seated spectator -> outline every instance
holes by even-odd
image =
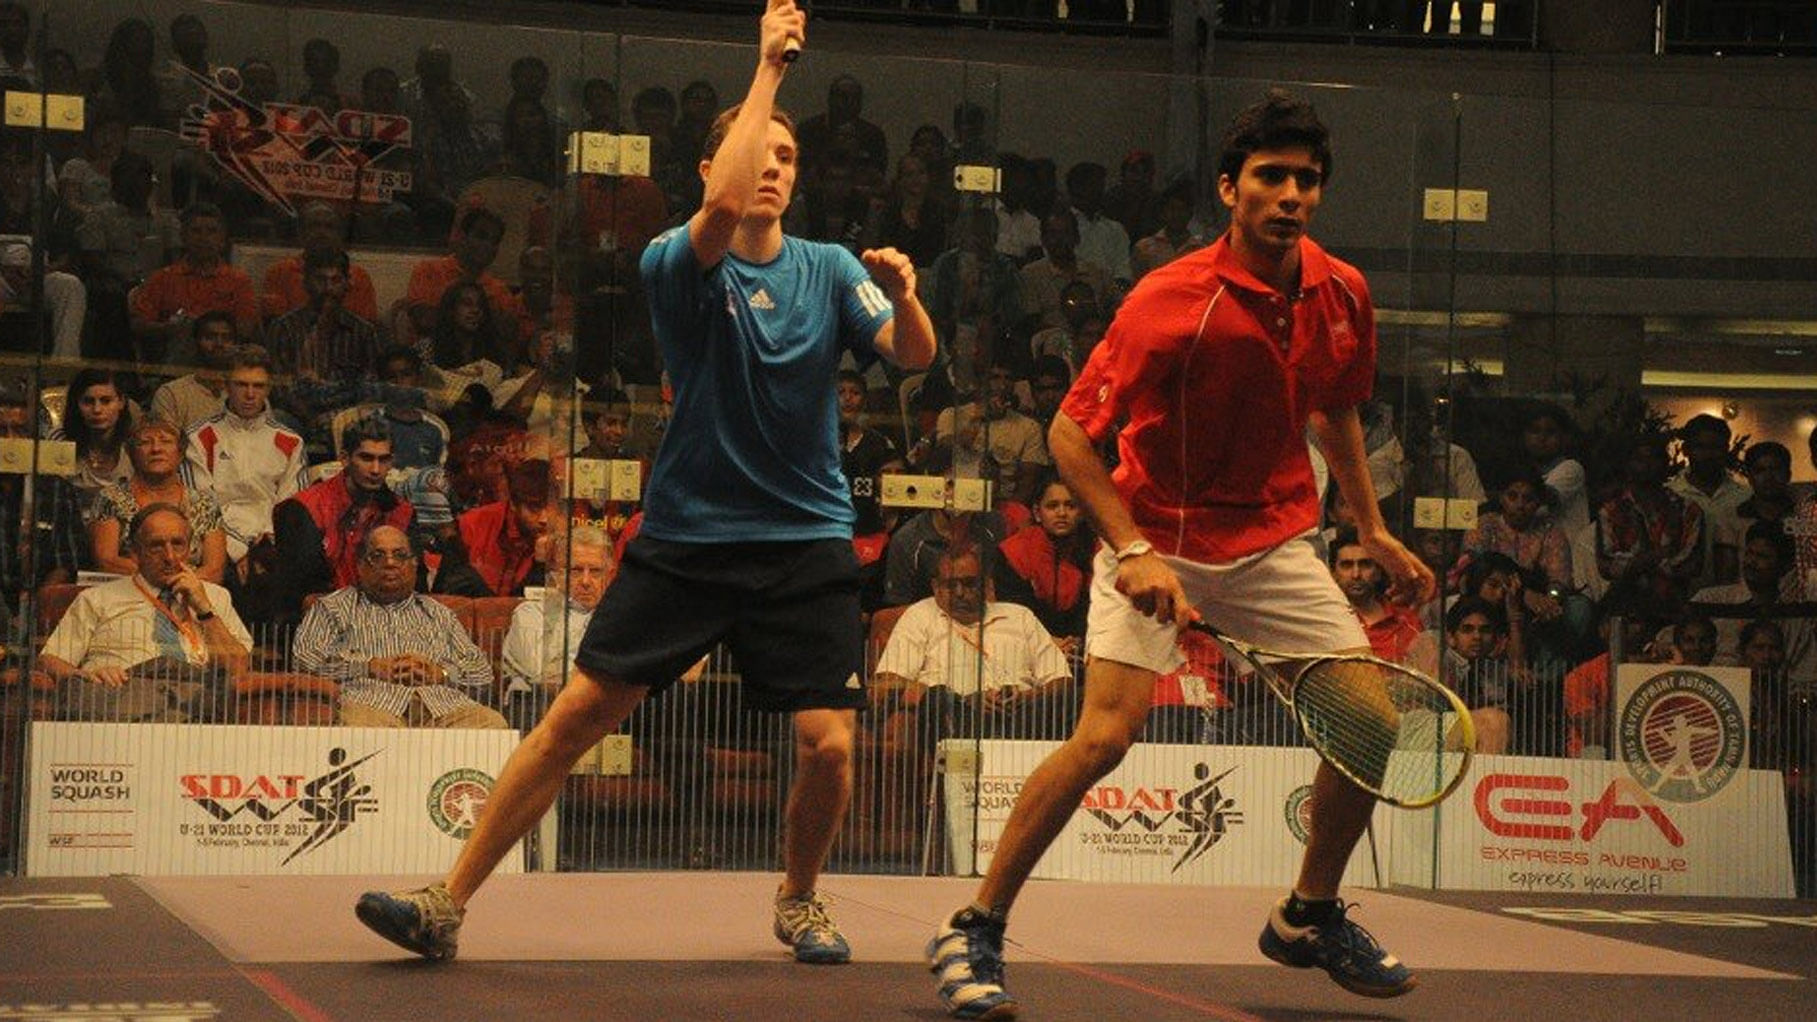
[[[1102,203],[1106,215],[1121,225],[1129,239],[1140,239],[1150,235],[1161,226],[1159,208],[1164,198],[1153,190],[1156,168],[1154,153],[1143,150],[1132,150],[1126,154],[1119,167],[1119,181],[1105,191]]]
[[[136,285],[181,252],[181,229],[176,213],[154,206],[155,171],[148,157],[127,149],[113,160],[109,174],[109,202],[86,213],[76,227],[78,246],[86,262],[84,276],[94,287],[104,280],[115,282],[117,295],[123,302],[127,287]]]
[[[986,372],[983,391],[978,400],[942,411],[935,421],[935,442],[951,447],[954,472],[963,477],[979,477],[982,460],[987,453],[998,467],[1003,496],[1026,504],[1032,499],[1034,483],[1041,468],[1052,464],[1040,426],[1016,407],[1015,376],[1005,367],[992,365]]]
[[[1036,422],[1045,437],[1071,384],[1072,374],[1071,367],[1063,360],[1049,356],[1037,357],[1031,369],[1029,384],[1032,407],[1031,416]]]
[[[266,344],[275,373],[288,379],[288,405],[307,426],[324,414],[357,401],[372,380],[381,344],[376,325],[347,309],[349,263],[345,252],[333,246],[307,249],[302,255],[302,275],[306,304],[276,318],[266,330]]]
[[[515,727],[527,732],[541,717],[570,676],[573,654],[616,570],[611,540],[603,530],[580,526],[569,532],[564,550],[551,550],[550,563],[559,566],[538,598],[527,598],[516,607],[502,645],[501,668],[506,684],[506,715]]]
[[[479,284],[458,281],[443,292],[436,323],[426,343],[419,343],[418,350],[435,369],[434,379],[441,384],[432,398],[432,407],[439,411],[455,404],[468,386],[477,383],[489,392],[496,390],[519,361],[520,341]]]
[[[1097,296],[1090,285],[1083,281],[1074,280],[1066,284],[1061,290],[1061,309],[1063,321],[1060,325],[1044,327],[1036,331],[1030,339],[1030,351],[1034,358],[1056,357],[1065,361],[1073,373],[1083,366],[1091,352],[1102,339],[1106,324]]]
[[[1001,517],[995,511],[981,512],[962,511],[943,508],[929,508],[908,519],[891,537],[886,555],[885,605],[909,605],[932,595],[938,560],[948,549],[965,547],[975,550],[993,550],[1007,536]]]
[[[1749,445],[1742,459],[1742,467],[1752,493],[1735,508],[1739,529],[1745,529],[1755,521],[1784,522],[1798,504],[1799,492],[1790,485],[1791,457],[1789,449],[1775,441],[1763,441]]]
[[[51,432],[50,439],[73,441],[78,470],[70,480],[85,508],[92,504],[101,490],[112,484],[124,483],[131,477],[132,466],[125,454],[125,442],[137,415],[136,410],[125,397],[118,377],[111,369],[87,368],[76,373],[67,387],[61,426]]]
[[[47,640],[37,664],[58,683],[63,716],[76,719],[163,722],[210,721],[224,718],[227,687],[249,664],[252,639],[224,589],[201,578],[191,566],[191,537],[188,516],[173,504],[149,504],[132,519],[128,531],[137,569],[131,576],[83,589]]]
[[[1106,270],[1117,288],[1127,288],[1133,277],[1130,260],[1130,236],[1121,223],[1106,214],[1104,206],[1108,171],[1101,163],[1083,162],[1071,166],[1066,175],[1066,192],[1076,219],[1078,235],[1077,253],[1081,262],[1101,266]],[[1108,304],[1116,295],[1109,290],[1099,293],[1100,300]]]
[[[1462,539],[1462,552],[1450,575],[1455,581],[1474,559],[1491,552],[1507,556],[1519,567],[1525,607],[1535,627],[1533,652],[1549,659],[1567,659],[1565,652],[1576,649],[1588,638],[1592,625],[1593,608],[1588,600],[1570,590],[1574,573],[1569,535],[1551,514],[1551,493],[1536,469],[1522,468],[1513,472],[1496,493],[1494,507],[1483,511]]]
[[[185,209],[181,217],[182,255],[174,262],[152,273],[135,293],[131,305],[132,331],[141,341],[148,342],[149,359],[188,365],[194,353],[183,349],[191,333],[191,321],[206,311],[221,311],[232,315],[239,337],[258,337],[261,323],[261,307],[254,285],[245,273],[225,261],[228,237],[225,220],[219,207],[198,201]]]
[[[311,304],[303,258],[308,251],[321,249],[345,253],[346,233],[344,219],[334,207],[324,202],[311,202],[301,209],[298,221],[298,253],[273,262],[264,274],[262,299],[266,316],[274,320]],[[375,325],[380,318],[374,286],[368,271],[350,261],[344,267],[345,289],[339,304],[345,311]]]
[[[992,355],[1022,365],[1019,354],[1008,347],[1008,334],[1019,327],[1022,316],[1019,269],[1013,259],[995,251],[996,217],[990,209],[981,207],[960,218],[956,246],[937,255],[928,272],[930,283],[929,315],[944,348],[955,344],[961,332],[968,333],[968,342],[979,344]]]
[[[477,284],[484,292],[492,308],[510,322],[513,334],[519,317],[516,300],[503,281],[488,271],[496,257],[507,226],[498,215],[482,207],[466,209],[459,217],[449,255],[418,262],[411,273],[406,298],[408,324],[415,340],[432,337],[444,307],[443,297],[452,285],[462,282]]]
[[[916,707],[923,748],[929,751],[939,739],[951,736],[1038,739],[1068,735],[1077,706],[1077,693],[1066,657],[1032,612],[1018,605],[997,602],[975,550],[960,548],[941,554],[933,596],[913,603],[898,621],[873,673],[879,684],[901,686],[907,706]]]
[[[381,405],[366,406],[363,415],[378,415],[383,419],[392,433],[394,449],[393,469],[408,470],[442,465],[446,460],[451,434],[449,426],[438,416],[425,410],[430,396],[424,388],[424,367],[420,353],[407,346],[396,346],[386,351],[379,359],[379,377],[389,398]]]
[[[1608,647],[1618,621],[1620,625],[1620,662],[1651,663],[1662,658],[1648,645],[1659,627],[1658,613],[1632,594],[1613,592],[1604,598],[1599,617],[1599,630],[1605,650],[1565,674],[1563,685],[1563,704],[1567,726],[1565,755],[1577,758],[1604,759],[1608,757],[1609,721],[1614,658]]]
[[[1686,666],[1708,666],[1713,663],[1717,648],[1717,630],[1709,619],[1693,613],[1688,613],[1672,626],[1670,635],[1671,663]]]
[[[1664,486],[1673,469],[1667,454],[1668,437],[1657,433],[1629,437],[1624,449],[1623,488],[1615,497],[1603,504],[1598,513],[1597,531],[1598,569],[1614,588],[1633,588],[1665,606],[1676,608],[1688,596],[1686,586],[1701,571],[1702,511]]]
[[[490,389],[494,405],[500,412],[521,422],[533,436],[556,438],[566,426],[556,421],[565,414],[565,402],[582,399],[590,388],[573,376],[570,354],[562,350],[557,343],[571,338],[546,330],[538,333],[524,351],[525,356],[506,366],[499,379]]]
[[[373,530],[383,525],[407,531],[412,525],[413,507],[388,488],[387,477],[393,458],[391,435],[382,422],[367,418],[350,424],[342,435],[342,471],[308,487],[278,503],[272,512],[275,556],[271,572],[260,589],[267,602],[260,619],[283,624],[294,623],[299,616],[305,594],[328,592],[352,585],[358,579],[361,541]]]
[[[1514,686],[1531,683],[1521,666],[1518,632],[1511,632],[1509,619],[1503,609],[1475,597],[1465,597],[1447,611],[1445,619],[1446,645],[1442,668],[1435,673],[1459,695],[1469,709],[1476,729],[1476,752],[1498,755],[1509,750],[1512,727],[1510,709],[1514,700]]]
[[[1703,570],[1691,581],[1690,592],[1737,579],[1740,537],[1743,527],[1736,508],[1750,497],[1750,488],[1735,477],[1731,470],[1735,460],[1730,450],[1731,430],[1727,422],[1718,416],[1703,414],[1692,417],[1676,432],[1687,468],[1667,482],[1667,488],[1700,508],[1704,522],[1702,556]]]
[[[1575,429],[1566,412],[1552,406],[1541,405],[1527,413],[1521,425],[1521,451],[1538,469],[1555,497],[1553,512],[1572,545],[1573,586],[1594,600],[1600,598],[1604,587],[1595,562],[1595,523],[1587,489],[1586,474],[1583,464],[1567,452],[1569,438]]]
[[[612,391],[603,402],[588,402],[583,409],[584,428],[589,441],[574,457],[604,460],[647,460],[653,452],[639,440],[633,429],[633,409],[629,398],[623,391]],[[855,372],[843,371],[839,375],[840,383],[842,426],[846,420],[846,381],[848,377],[857,377],[857,384],[862,391],[863,381]],[[846,437],[847,449],[851,448],[852,440],[849,431]],[[862,392],[858,400],[862,408]]]
[[[1716,664],[1739,664],[1744,644],[1739,633],[1746,622],[1765,618],[1779,623],[1784,673],[1799,687],[1817,687],[1817,608],[1810,604],[1795,570],[1793,540],[1777,522],[1756,521],[1747,528],[1740,561],[1741,581],[1706,588],[1694,593],[1688,610],[1711,619],[1717,633]]]
[[[1206,242],[1190,229],[1195,202],[1191,181],[1180,181],[1167,189],[1161,196],[1158,211],[1160,221],[1159,230],[1134,242],[1132,254],[1132,270],[1138,280],[1147,273],[1181,256],[1204,247]]]
[[[196,423],[223,411],[227,372],[232,351],[238,340],[232,316],[222,312],[207,312],[195,319],[192,328],[192,342],[196,350],[199,368],[195,372],[170,380],[159,387],[152,397],[149,412],[151,418],[169,422],[186,431]]]
[[[1075,215],[1070,209],[1058,209],[1044,217],[1041,234],[1044,257],[1024,266],[1020,272],[1024,315],[1035,319],[1038,327],[1054,327],[1064,324],[1061,295],[1066,284],[1080,280],[1090,287],[1100,307],[1107,307],[1113,295],[1112,277],[1105,267],[1082,258],[1079,254],[1079,226]]]
[[[559,501],[551,501],[551,465],[546,459],[525,459],[506,471],[507,499],[482,505],[460,514],[455,521],[457,541],[445,549],[435,583],[435,591],[470,596],[521,596],[526,585],[539,584],[546,563],[550,525],[560,512]]]
[[[1389,580],[1351,529],[1339,533],[1329,546],[1328,563],[1334,579],[1363,626],[1374,655],[1399,663],[1408,655],[1409,649],[1422,630],[1417,612],[1385,598]]]
[[[356,580],[319,600],[308,610],[296,632],[292,651],[296,668],[340,682],[339,724],[351,727],[507,728],[505,717],[475,699],[488,696],[493,684],[491,666],[450,609],[415,590],[418,569],[416,552],[403,529],[381,524],[359,538],[356,548]]]
[[[222,411],[194,425],[187,434],[185,474],[192,490],[210,496],[219,505],[227,559],[240,566],[240,581],[246,581],[248,549],[274,540],[273,511],[276,505],[300,491],[306,466],[303,437],[279,423],[269,407],[270,377],[265,350],[255,345],[239,345],[229,353],[226,404]]]
[[[929,170],[921,157],[909,152],[898,160],[896,175],[885,194],[874,198],[868,212],[861,244],[865,248],[893,247],[907,255],[917,267],[929,267],[947,247],[949,211],[931,186]]]
[[[1070,488],[1049,468],[1037,480],[1032,524],[1016,531],[1001,543],[993,574],[995,595],[1001,600],[1029,608],[1069,658],[1082,656],[1096,538]]]
[[[889,540],[888,526],[895,512],[884,510],[881,501],[881,475],[902,471],[904,464],[896,445],[883,433],[865,425],[864,412],[868,391],[863,376],[853,370],[841,370],[837,377],[838,404],[840,421],[842,472],[848,483],[852,503],[857,516],[853,529],[855,547],[861,567],[880,566]]]
[[[141,508],[161,503],[179,508],[190,525],[190,565],[205,582],[220,583],[226,574],[227,548],[220,507],[209,492],[187,486],[179,472],[183,462],[183,435],[173,424],[147,418],[135,424],[127,442],[128,458],[134,471],[127,481],[103,488],[85,520],[92,562],[99,570],[129,576],[139,569],[130,539],[130,526]]]
[[[89,104],[86,110],[82,154],[66,160],[58,173],[57,194],[66,208],[80,219],[88,216],[112,202],[112,170],[115,162],[125,151],[129,126],[119,111],[103,104]]]

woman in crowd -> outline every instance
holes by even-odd
[[[225,536],[220,509],[212,495],[187,488],[178,472],[182,462],[183,434],[171,423],[146,418],[132,427],[125,447],[132,470],[128,479],[103,487],[85,520],[93,562],[100,570],[126,575],[138,571],[138,564],[128,540],[128,526],[141,508],[156,503],[168,503],[181,509],[190,523],[193,540],[189,560],[203,580],[221,584],[227,560]]]
[[[1521,569],[1524,606],[1535,628],[1530,649],[1537,657],[1549,657],[1567,664],[1575,661],[1576,646],[1589,635],[1595,608],[1573,590],[1573,558],[1568,535],[1551,513],[1553,494],[1536,468],[1518,468],[1496,493],[1493,508],[1484,511],[1462,540],[1462,554],[1450,574],[1454,589],[1468,565],[1488,552],[1504,554]]]
[[[77,471],[70,481],[84,507],[91,506],[98,493],[110,484],[124,482],[131,476],[132,466],[125,454],[125,442],[139,411],[125,397],[115,372],[106,369],[88,368],[76,373],[69,385],[60,428],[52,431],[50,439],[73,441],[75,445]]]
[[[868,247],[893,247],[907,254],[917,267],[929,267],[947,246],[947,210],[932,187],[930,172],[924,160],[912,152],[899,159],[895,181],[880,199],[882,206],[867,222]]]
[[[995,564],[995,589],[998,599],[1027,606],[1072,657],[1082,652],[1095,538],[1072,492],[1052,469],[1047,469],[1037,485],[1032,524],[1013,533],[998,546],[1002,555]]]

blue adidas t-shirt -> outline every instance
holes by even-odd
[[[702,271],[684,226],[662,234],[648,245],[640,261],[655,332],[674,393],[673,415],[653,464],[644,505],[643,534],[675,542],[786,541],[849,537],[855,517],[839,456],[836,374],[843,350],[852,350],[865,365],[875,356],[873,341],[894,308],[857,259],[845,248],[787,237],[776,259],[758,266],[728,253],[716,267]]]

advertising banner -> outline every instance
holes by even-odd
[[[26,872],[34,876],[264,874],[438,873],[450,867],[518,736],[514,730],[368,729],[198,725],[37,722],[30,731]],[[521,851],[514,851],[499,867],[510,872],[522,871]]]
[[[1394,881],[1419,886],[1435,885],[1444,889],[1519,890],[1555,893],[1793,897],[1784,782],[1778,772],[1743,769],[1696,801],[1674,801],[1650,792],[1627,764],[1621,762],[1478,755],[1459,791],[1434,814],[1396,814]]]
[[[1132,751],[1121,765],[1092,788],[1033,873],[1035,877],[1114,882],[1280,886],[1294,882],[1311,813],[1310,782],[1318,761],[1307,749],[1142,744]],[[986,870],[1024,779],[1059,743],[1050,742],[950,740],[942,743],[944,800],[948,845],[954,872],[965,874]],[[1352,860],[1346,883],[1375,884],[1374,859],[1366,842]],[[1377,847],[1377,854],[1386,864],[1387,848]]]

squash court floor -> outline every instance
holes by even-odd
[[[943,1018],[920,952],[937,919],[970,897],[972,880],[835,875],[821,886],[856,953],[853,965],[816,967],[794,964],[768,931],[773,874],[669,872],[499,875],[471,904],[457,962],[418,961],[363,930],[350,909],[361,890],[423,883],[410,877],[0,878],[0,1022],[236,1020],[335,1022],[574,1019],[929,1020]],[[1010,927],[1009,984],[1030,1020],[1569,1020],[1810,1018],[1817,993],[1817,901],[1576,898],[1530,894],[1349,890],[1359,921],[1420,974],[1420,988],[1397,1000],[1375,1001],[1349,995],[1318,972],[1282,969],[1259,956],[1254,941],[1275,890],[1032,882]]]

